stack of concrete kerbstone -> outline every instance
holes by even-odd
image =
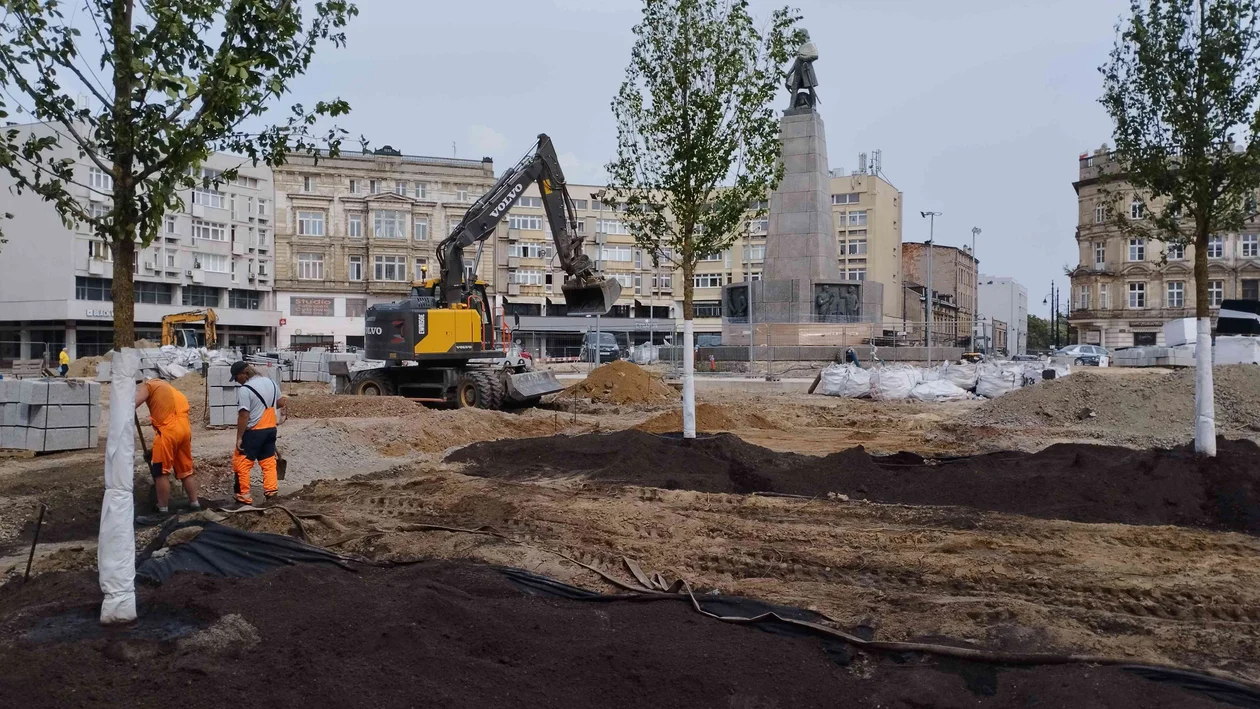
[[[26,449],[38,452],[59,451],[95,448],[98,444],[101,421],[100,384],[91,381],[42,378],[44,379],[0,380],[0,406],[3,410],[3,417],[0,421],[0,448]]]
[[[225,426],[234,425],[237,421],[239,386],[231,377],[230,365],[213,365],[208,368],[207,385],[207,404],[209,412],[209,426]],[[252,364],[259,374],[269,378],[279,386],[280,380],[280,371],[278,367],[258,364]]]

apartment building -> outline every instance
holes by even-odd
[[[1147,206],[1139,195],[1127,191],[1123,182],[1112,182],[1104,188],[1099,178],[1103,175],[1123,174],[1105,145],[1091,153],[1082,154],[1079,159],[1079,180],[1073,183],[1078,199],[1078,226],[1075,233],[1079,251],[1079,264],[1071,270],[1069,341],[1115,347],[1163,344],[1162,326],[1166,321],[1195,315],[1194,246],[1176,246],[1132,235],[1120,228],[1110,214],[1117,194],[1124,196],[1120,203],[1125,219],[1141,221],[1147,218]],[[1212,234],[1208,247],[1209,269],[1208,298],[1213,318],[1223,299],[1260,300],[1260,222],[1253,222],[1240,232]]]
[[[834,170],[831,181],[833,227],[836,231],[839,275],[843,279],[854,281],[871,280],[883,284],[883,304],[884,320],[900,320],[904,301],[902,290],[902,193],[882,177],[862,171],[844,175]],[[769,220],[768,215],[749,221],[748,229],[728,251],[707,258],[699,264],[694,280],[695,329],[702,332],[721,331],[721,286],[746,280],[760,280]]]
[[[907,291],[916,294],[905,299],[902,317],[910,332],[920,332],[924,319],[923,294],[927,291],[929,262],[931,267],[931,285],[933,297],[933,343],[952,346],[970,346],[971,325],[975,320],[976,279],[978,262],[967,248],[911,242],[902,244],[902,275]]]
[[[197,174],[208,175],[237,166],[239,178],[218,188],[199,188],[182,193],[183,210],[167,214],[158,238],[135,254],[135,337],[160,342],[161,318],[167,314],[212,306],[217,311],[219,342],[228,346],[263,347],[274,344],[278,317],[273,294],[274,224],[274,195],[270,171],[235,155],[213,154]],[[0,253],[0,357],[38,358],[46,345],[54,355],[64,346],[72,357],[99,355],[113,348],[112,253],[109,245],[92,234],[86,223],[66,228],[52,205],[27,191],[18,196],[7,174],[0,176],[0,211],[15,215],[2,226],[9,241]],[[70,192],[93,212],[108,211],[113,181],[67,141],[54,157],[75,161],[75,180]],[[8,127],[24,135],[57,136],[55,127],[43,123]]]
[[[981,274],[979,278],[979,317],[981,322],[978,337],[980,344],[989,352],[1006,352],[1010,354],[1024,354],[1027,350],[1028,323],[1028,300],[1027,289],[1012,278]]]
[[[342,153],[339,157],[314,160],[308,156],[292,156],[287,164],[276,170],[276,301],[280,311],[279,340],[280,346],[363,346],[364,313],[369,305],[398,300],[407,296],[413,282],[437,267],[435,245],[456,226],[471,204],[496,181],[491,158],[476,160],[411,156],[387,146],[368,153]],[[485,242],[476,273],[494,292],[496,248],[506,225]],[[478,255],[475,248],[466,253],[470,273]]]

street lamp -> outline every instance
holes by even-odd
[[[932,360],[931,355],[932,342],[931,342],[933,313],[932,312],[933,259],[934,241],[934,220],[936,216],[941,216],[942,212],[921,211],[921,217],[930,219],[930,236],[927,242],[928,250],[928,276],[925,297],[925,317],[926,351],[927,366],[931,367]]]
[[[978,259],[976,256],[976,237],[983,231],[978,227],[971,228],[972,242],[971,255],[973,259],[973,303],[972,316],[973,320],[972,327],[972,340],[971,344],[973,351],[976,349],[976,332],[979,321],[978,306],[978,281],[979,277],[978,268]]]

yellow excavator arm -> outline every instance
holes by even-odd
[[[162,345],[176,345],[175,339],[176,325],[184,323],[204,322],[205,344],[207,348],[217,348],[217,317],[213,308],[204,309],[166,315],[162,320]]]

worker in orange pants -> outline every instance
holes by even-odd
[[[278,420],[277,409],[283,410],[288,401],[280,393],[277,385],[270,379],[261,375],[244,361],[238,361],[231,366],[231,377],[239,384],[236,446],[233,453],[233,469],[236,476],[235,497],[239,504],[253,504],[250,480],[254,464],[258,464],[262,471],[264,496],[267,500],[278,494],[276,441]]]
[[[193,510],[200,509],[191,448],[191,426],[189,418],[189,404],[185,396],[168,383],[159,379],[151,379],[137,386],[134,406],[147,404],[154,433],[150,470],[154,483],[157,501],[157,515],[138,519],[142,524],[158,522],[169,514],[169,503],[171,488],[170,475],[181,481]]]

